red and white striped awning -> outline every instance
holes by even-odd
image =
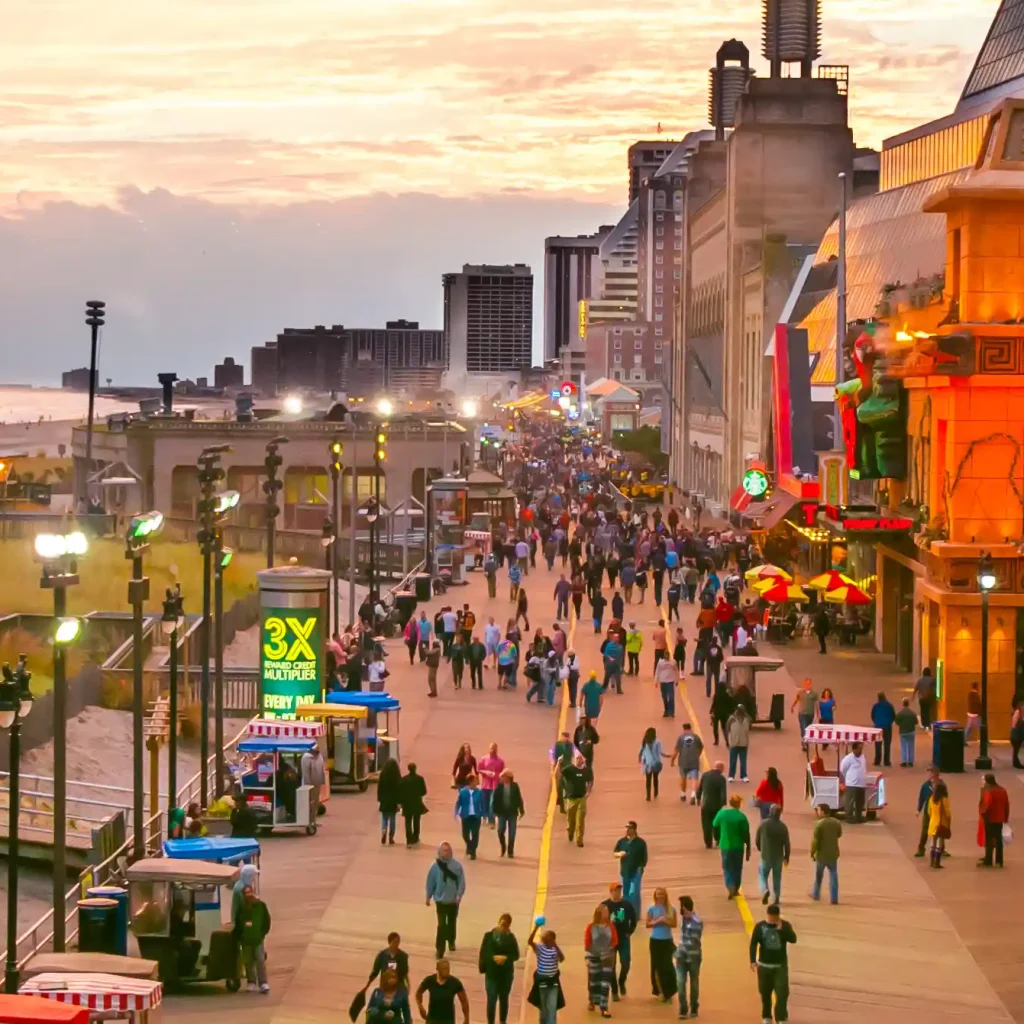
[[[106,974],[76,974],[42,973],[24,983],[19,989],[20,993],[38,995],[63,1003],[84,1007],[94,1011],[146,1011],[158,1006],[162,999],[162,987],[161,982]]]
[[[807,727],[804,736],[805,742],[823,744],[833,743],[876,742],[882,739],[882,730],[878,728],[857,726],[813,724]]]
[[[249,738],[267,738],[300,740],[305,739],[315,739],[323,735],[323,723],[319,721],[290,721],[255,719],[249,723],[248,732]]]

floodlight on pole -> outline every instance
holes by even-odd
[[[392,401],[386,398],[380,398],[376,404],[376,410],[381,416],[389,417],[394,413],[394,407]]]
[[[81,621],[78,617],[69,616],[58,619],[54,633],[54,643],[60,646],[66,646],[76,640],[80,634],[81,630]]]

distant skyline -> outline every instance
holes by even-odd
[[[7,21],[0,43],[0,237],[7,272],[0,284],[6,379],[54,383],[60,370],[83,363],[81,307],[87,297],[105,298],[110,308],[103,377],[141,382],[163,368],[203,376],[227,353],[248,363],[249,346],[271,339],[281,327],[333,321],[369,327],[398,316],[440,326],[441,274],[469,262],[528,262],[534,267],[541,310],[543,237],[586,231],[618,218],[626,202],[626,147],[657,130],[675,139],[706,124],[707,71],[723,38],[744,39],[760,71],[760,0],[640,0],[522,0],[512,9],[497,0],[297,0],[285,5],[273,0],[110,0],[90,8],[72,0],[38,0]],[[950,112],[999,0],[823,0],[823,62],[851,65],[851,116],[857,144],[878,146],[884,137]]]

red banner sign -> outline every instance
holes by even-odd
[[[876,517],[874,518],[850,518],[841,520],[842,526],[847,532],[854,531],[901,531],[910,530],[913,525],[913,519],[898,517],[891,518],[883,517]]]

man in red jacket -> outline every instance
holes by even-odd
[[[1003,867],[1003,827],[1008,822],[1010,809],[1008,792],[998,784],[993,773],[985,773],[979,806],[979,810],[984,834],[984,857],[978,861],[978,866],[993,867],[993,853],[996,866]]]

